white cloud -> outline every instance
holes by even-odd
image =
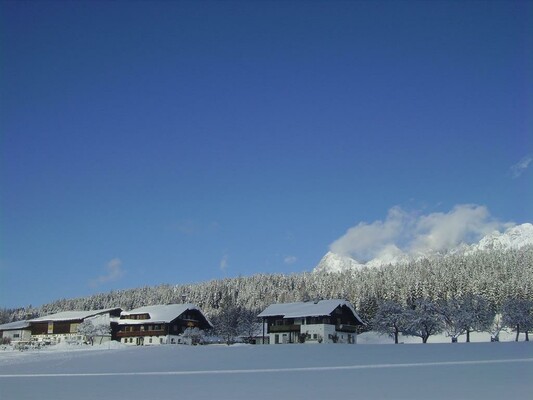
[[[286,256],[284,259],[284,263],[288,265],[294,264],[297,261],[297,257],[295,256]]]
[[[376,221],[370,224],[362,222],[348,230],[345,235],[333,242],[330,247],[331,251],[338,254],[350,256],[360,261],[368,261],[392,245],[401,238],[401,233],[412,224],[412,217],[399,207],[393,207],[389,211],[385,221]]]
[[[122,268],[122,261],[118,258],[114,258],[107,263],[106,268],[106,274],[100,276],[95,279],[91,280],[90,285],[94,287],[120,279],[124,275],[125,271]]]
[[[229,255],[225,254],[220,261],[219,266],[220,270],[224,272],[226,272],[228,265],[228,256]]]
[[[457,246],[462,243],[472,243],[479,240],[484,236],[494,231],[503,228],[505,225],[492,218],[488,210],[485,206],[473,205],[457,205],[449,213],[435,213],[420,217],[417,222],[415,236],[410,247],[410,252],[443,251]]]
[[[360,262],[365,262],[377,258],[385,261],[403,254],[412,255],[434,251],[445,251],[464,243],[473,243],[494,230],[500,230],[513,224],[507,223],[502,223],[492,217],[485,206],[470,204],[456,205],[452,210],[446,213],[440,212],[424,215],[414,212],[408,212],[398,207],[390,208],[386,220],[369,223],[363,222],[349,229],[345,234],[330,245],[330,250],[335,253],[351,257]]]
[[[523,172],[527,169],[533,160],[533,156],[531,155],[527,155],[526,157],[522,158],[519,162],[510,167],[511,173],[513,178],[517,178],[521,176]]]

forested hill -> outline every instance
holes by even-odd
[[[469,255],[456,255],[420,260],[401,265],[376,267],[335,273],[306,273],[287,275],[260,274],[252,276],[210,281],[196,284],[164,285],[109,292],[82,298],[60,300],[35,308],[23,308],[16,310],[3,310],[2,316],[3,322],[67,310],[99,309],[119,306],[127,310],[145,305],[189,302],[197,304],[208,316],[216,316],[222,300],[231,301],[235,304],[254,311],[260,311],[271,303],[299,301],[317,298],[339,298],[346,299],[353,303],[364,320],[371,320],[379,303],[384,300],[393,299],[406,303],[418,298],[443,299],[471,294],[482,295],[498,309],[506,298],[528,298],[533,300],[533,246],[527,246],[520,249],[480,251]]]

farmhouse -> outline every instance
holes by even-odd
[[[31,332],[30,327],[30,323],[27,321],[17,321],[9,323],[0,325],[0,343],[5,342],[11,343],[15,345],[20,342],[26,342],[30,340]]]
[[[130,345],[148,345],[171,344],[192,344],[192,339],[183,333],[188,328],[197,328],[201,330],[211,329],[213,326],[198,307],[192,304],[171,304],[169,305],[158,305],[142,307],[129,311],[122,312],[119,323],[119,330],[117,336],[122,343]]]
[[[292,303],[276,304],[271,305],[258,315],[266,324],[266,333],[270,344],[301,343],[343,343],[356,344],[356,326],[364,324],[350,303],[344,300],[331,299]]]
[[[114,340],[118,329],[117,325],[118,317],[120,316],[121,308],[112,308],[108,309],[85,311],[67,311],[49,315],[30,320],[29,321],[31,333],[31,339],[40,342],[47,344],[58,343],[62,341],[81,341],[85,339],[82,335],[78,334],[78,326],[85,321],[91,321],[95,326],[100,325],[109,325],[111,333],[100,338],[100,342],[105,341]]]

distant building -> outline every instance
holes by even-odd
[[[18,321],[0,325],[0,339],[7,339],[10,343],[15,345],[21,342],[25,342],[29,341],[31,336],[30,323],[27,321]]]
[[[172,344],[191,344],[191,339],[183,335],[187,328],[197,328],[200,330],[206,330],[214,327],[198,307],[192,304],[173,304],[169,305],[158,305],[142,307],[129,311],[122,311],[118,325],[119,329],[117,336],[122,343],[130,345],[149,345]]]
[[[27,321],[30,325],[31,335],[31,340],[48,344],[59,343],[63,341],[72,342],[79,342],[86,339],[78,333],[78,326],[85,321],[91,321],[95,326],[103,324],[110,326],[110,334],[99,338],[100,343],[103,342],[116,339],[116,334],[118,330],[118,319],[122,310],[121,308],[112,308],[108,309],[83,311],[66,311],[37,318]]]
[[[356,327],[364,324],[350,303],[344,300],[322,300],[292,303],[275,304],[271,305],[258,315],[266,324],[265,335],[268,339],[270,344],[301,343],[344,343],[355,344],[357,340]]]

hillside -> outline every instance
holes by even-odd
[[[396,299],[405,303],[417,298],[425,297],[432,299],[447,298],[470,293],[483,296],[497,308],[509,297],[533,297],[533,245],[519,248],[506,250],[496,249],[421,259],[407,263],[373,268],[353,269],[337,273],[318,272],[287,275],[270,275],[266,274],[212,281],[194,284],[164,285],[116,291],[75,299],[62,299],[38,308],[23,308],[9,312],[9,319],[23,319],[28,315],[43,315],[64,310],[105,308],[119,306],[126,309],[155,304],[179,303],[185,300],[196,304],[209,316],[217,316],[223,299],[250,310],[258,311],[273,303],[295,301],[316,298],[343,298],[352,302],[363,319],[369,320],[373,317],[378,303],[385,299]]]

